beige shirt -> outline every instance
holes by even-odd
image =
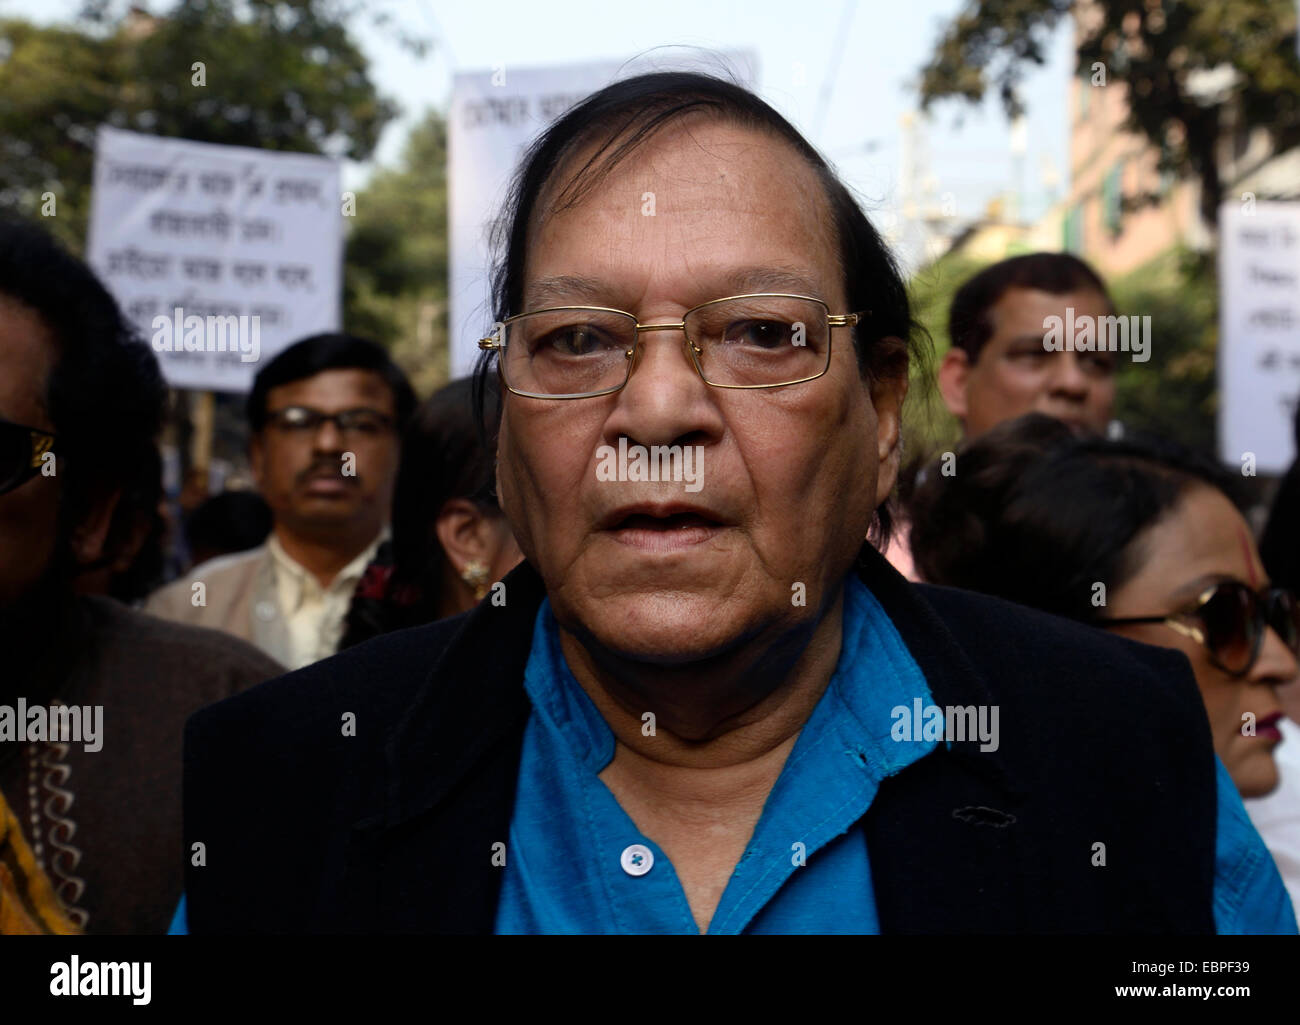
[[[221,630],[247,640],[285,666],[294,670],[334,653],[339,642],[351,596],[368,563],[389,533],[386,528],[372,544],[339,573],[328,589],[322,588],[308,571],[289,557],[274,536],[258,548],[208,561],[149,596],[143,611],[169,620]]]
[[[327,588],[322,588],[315,576],[291,558],[273,533],[265,545],[270,553],[276,598],[287,635],[287,664],[290,669],[297,669],[334,654],[342,635],[345,618],[356,587],[386,534],[382,534],[353,560],[341,569]],[[254,615],[267,611],[255,606]]]

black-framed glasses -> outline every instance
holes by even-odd
[[[302,435],[314,434],[324,422],[333,422],[340,432],[345,434],[378,435],[389,431],[394,425],[393,418],[376,410],[362,407],[329,414],[309,407],[292,406],[268,412],[267,423],[286,433]]]
[[[1230,675],[1240,677],[1248,674],[1258,658],[1266,630],[1271,627],[1294,655],[1300,656],[1300,603],[1292,592],[1280,587],[1255,592],[1239,581],[1222,581],[1208,587],[1198,595],[1194,608],[1166,615],[1116,618],[1098,620],[1104,626],[1151,623],[1163,624],[1205,646],[1211,662]]]
[[[57,436],[50,432],[0,419],[0,495],[16,489],[41,472],[45,454],[52,450]]]
[[[597,306],[563,306],[515,315],[498,324],[492,336],[479,340],[480,350],[496,351],[503,384],[514,394],[532,398],[573,399],[600,396],[621,390],[630,378],[642,331],[683,330],[686,354],[703,381],[716,388],[747,389],[781,387],[813,380],[825,374],[830,364],[832,328],[855,326],[868,312],[831,315],[826,303],[814,297],[789,294],[761,293],[727,297],[703,303],[687,311],[679,322],[643,325],[629,312]]]

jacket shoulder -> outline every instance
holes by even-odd
[[[284,673],[284,667],[254,645],[221,631],[165,619],[141,610],[129,608],[109,598],[87,597],[87,606],[99,624],[98,634],[110,645],[119,644],[129,648],[133,657],[155,664],[181,669],[191,677],[225,680],[228,686],[223,697]]]
[[[307,667],[276,677],[255,688],[199,712],[187,726],[187,752],[192,746],[196,758],[238,747],[251,738],[272,739],[281,747],[312,748],[315,738],[340,736],[340,724],[348,711],[357,717],[355,736],[379,743],[430,677],[430,668],[460,628],[463,617],[454,618],[381,635]]]
[[[247,551],[217,557],[192,568],[181,576],[152,593],[144,603],[144,611],[161,618],[191,622],[198,621],[209,610],[205,607],[192,605],[193,585],[202,582],[210,598],[226,597],[220,604],[233,606],[239,593],[249,586],[269,554],[265,545]]]
[[[431,681],[431,668],[460,626],[451,620],[386,634],[295,672],[279,677],[195,713],[185,724],[183,765],[185,850],[201,842],[213,866],[186,867],[192,931],[233,930],[286,933],[312,928],[319,915],[331,916],[336,873],[347,860],[348,844],[359,822],[384,814],[392,796],[386,786],[388,744],[394,728],[421,688]]]
[[[1169,700],[1201,702],[1187,658],[1181,652],[1129,640],[1100,628],[986,595],[937,585],[917,584],[915,588],[927,604],[934,610],[973,664],[995,690],[1010,693],[1036,693],[1056,704],[1083,704],[1096,714],[1114,707],[1111,699],[1123,696],[1123,704]]]

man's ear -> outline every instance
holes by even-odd
[[[971,366],[968,354],[962,349],[953,347],[946,352],[941,361],[937,376],[938,387],[944,401],[950,412],[960,420],[964,421],[967,414],[967,401],[966,392]]]
[[[74,560],[78,566],[88,567],[97,563],[103,555],[105,542],[112,524],[113,516],[122,494],[122,488],[117,488],[96,498],[81,521],[72,531],[70,538]]]
[[[871,389],[871,400],[877,417],[877,452],[878,460],[876,505],[881,504],[892,490],[897,479],[901,462],[902,446],[902,411],[910,383],[906,363],[895,367],[890,376],[877,378]]]

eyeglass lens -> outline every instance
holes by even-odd
[[[1273,589],[1262,599],[1243,584],[1224,582],[1197,612],[1205,628],[1207,646],[1229,672],[1244,672],[1249,669],[1258,653],[1266,627],[1272,627],[1293,654],[1300,654],[1300,607],[1291,593],[1282,589]]]
[[[728,299],[693,309],[685,318],[685,335],[701,352],[691,354],[708,383],[725,386],[767,386],[815,377],[825,371],[829,356],[829,330],[825,306],[813,300],[778,296],[753,296]],[[503,369],[508,383],[516,389],[547,395],[575,395],[615,389],[625,382],[637,337],[636,322],[630,314],[594,310],[574,309],[546,311],[525,315],[507,325],[503,340]]]

